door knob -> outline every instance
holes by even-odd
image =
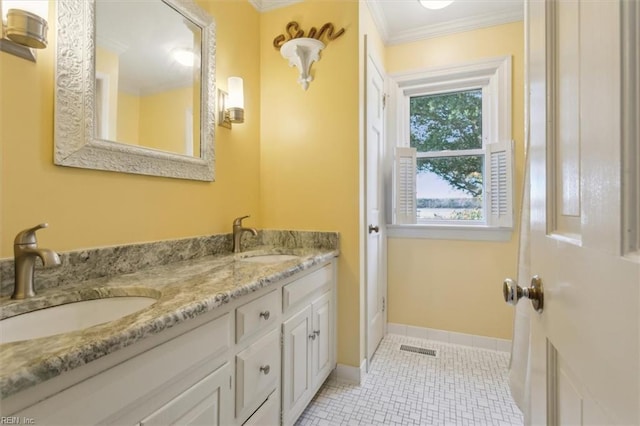
[[[506,303],[515,306],[522,297],[530,299],[534,309],[539,313],[543,312],[544,298],[542,282],[539,276],[534,276],[531,281],[531,287],[525,288],[519,286],[516,281],[509,278],[505,279],[503,286],[503,294]]]
[[[368,231],[370,234],[374,232],[377,233],[379,232],[379,227],[377,226],[369,225],[368,227]]]

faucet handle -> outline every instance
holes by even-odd
[[[18,233],[15,238],[14,244],[18,245],[33,244],[37,244],[37,240],[35,234],[38,230],[49,227],[48,223],[41,223],[32,228],[26,229]]]
[[[242,226],[242,220],[243,220],[250,217],[250,215],[246,215],[246,216],[239,217],[234,220],[233,225],[236,226]]]

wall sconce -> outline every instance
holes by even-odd
[[[228,128],[232,128],[232,123],[244,123],[244,106],[243,79],[240,77],[228,77],[228,92],[219,89],[218,94],[218,121],[219,125]]]
[[[2,13],[2,38],[0,38],[0,50],[4,51],[22,58],[35,62],[35,53],[32,49],[41,49],[47,47],[47,39],[48,25],[47,20],[43,17],[48,17],[48,8],[49,2],[46,0],[0,0],[0,9]]]

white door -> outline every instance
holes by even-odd
[[[531,423],[555,425],[595,424],[600,425],[640,425],[640,401],[639,310],[640,266],[638,253],[638,152],[638,33],[633,43],[628,35],[640,28],[637,1],[533,0],[527,2],[527,16],[530,159],[531,171],[531,271],[540,277],[544,291],[544,311],[532,315]],[[635,91],[631,91],[621,74],[627,59],[635,63]],[[622,117],[635,101],[635,117],[629,121]],[[628,161],[622,153],[634,155],[636,160]]]
[[[367,240],[365,256],[366,260],[367,338],[367,365],[369,366],[372,358],[384,334],[385,324],[385,303],[386,295],[382,271],[384,258],[383,240],[380,233],[381,223],[382,192],[381,187],[380,167],[384,144],[383,114],[384,100],[384,83],[383,72],[377,61],[367,51],[366,56],[366,80],[367,84],[366,93],[366,198]]]

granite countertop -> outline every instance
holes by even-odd
[[[201,257],[143,269],[136,272],[85,280],[81,283],[40,290],[37,296],[27,301],[14,301],[5,296],[0,299],[0,319],[36,309],[74,301],[126,295],[156,297],[158,301],[147,308],[117,320],[78,331],[19,342],[13,342],[0,345],[0,399],[4,398],[140,341],[145,338],[159,333],[178,324],[211,311],[233,300],[319,264],[325,263],[338,255],[338,248],[298,248],[254,247],[249,251],[238,254],[221,254]],[[261,254],[297,254],[298,259],[268,264],[242,261],[240,259]]]

